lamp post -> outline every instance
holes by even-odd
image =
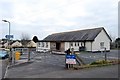
[[[11,26],[10,22],[6,20],[2,20],[3,22],[7,22],[9,26],[9,30],[8,43],[8,48],[10,49],[10,53],[9,60],[11,63],[12,59],[11,61],[12,55],[10,47],[10,26]]]
[[[10,22],[6,20],[1,20],[4,22],[8,22],[9,26],[9,37],[8,38],[10,43]]]

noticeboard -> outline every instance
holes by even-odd
[[[66,55],[66,64],[76,64],[76,59],[75,55]]]

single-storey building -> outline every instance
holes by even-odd
[[[83,50],[93,52],[99,51],[103,51],[105,49],[108,51],[110,51],[110,42],[112,41],[110,37],[106,31],[103,27],[99,27],[101,28],[97,28],[89,29],[81,30],[66,32],[57,33],[49,35],[45,38],[37,43],[37,51],[39,51],[41,49],[46,49],[54,51],[59,51],[63,52],[69,48],[74,48],[74,51],[81,51]]]
[[[11,47],[22,47],[22,43],[19,41],[14,41],[11,43]]]
[[[31,40],[31,42],[30,40],[27,44],[27,47],[36,47],[36,43],[35,42]]]

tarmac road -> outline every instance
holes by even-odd
[[[14,67],[8,69],[7,73],[6,78],[118,78],[118,65],[107,66],[101,67],[91,68],[76,70],[67,70],[63,67],[65,67],[65,56],[63,55],[55,55],[47,53],[43,54],[45,53],[38,53],[36,57],[34,58],[34,62],[28,63]],[[89,53],[87,53],[83,54],[85,53],[79,55],[83,57],[87,64],[88,60],[89,62],[99,59],[105,59],[102,56],[105,54],[94,53],[87,54]],[[118,54],[117,51],[112,51],[107,54],[111,55],[108,57],[112,57],[117,58]],[[91,58],[90,56],[91,54]],[[97,57],[94,57],[95,56]],[[86,58],[87,57],[89,58]]]
[[[7,74],[6,78],[118,78],[118,65],[106,66],[103,67],[89,68],[77,70],[67,70],[64,68],[58,65],[47,64],[36,62],[32,62],[34,63],[31,63],[17,67],[11,68],[8,70],[8,74]]]

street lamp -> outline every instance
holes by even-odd
[[[6,20],[1,20],[4,22],[8,22],[9,26],[9,37],[8,38],[10,42],[10,22]]]
[[[9,62],[10,61],[11,62],[12,55],[10,47],[10,22],[6,20],[1,20],[4,22],[8,22],[9,26],[9,30],[8,41],[8,46],[10,50]]]

